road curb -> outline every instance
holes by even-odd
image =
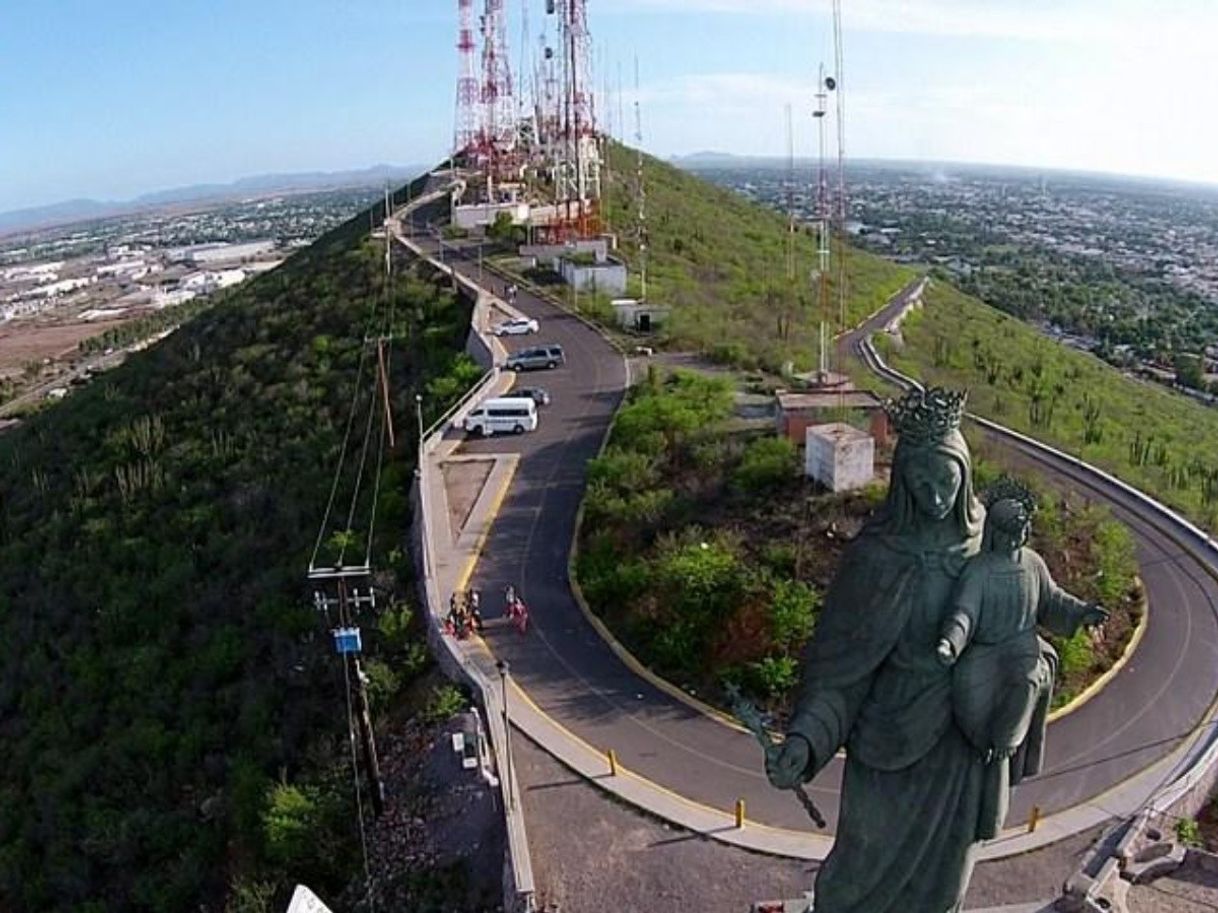
[[[1142,608],[1138,622],[1120,657],[1097,679],[1065,705],[1047,715],[1047,722],[1052,723],[1065,717],[1080,709],[1101,692],[1115,678],[1131,659],[1142,640],[1149,623],[1150,606],[1149,599],[1143,595]]]

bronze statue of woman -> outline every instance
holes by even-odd
[[[973,867],[986,779],[984,762],[953,720],[951,670],[938,660],[936,647],[958,575],[980,544],[984,512],[974,493],[970,453],[960,430],[965,395],[936,389],[911,393],[889,410],[899,436],[885,508],[848,548],[804,657],[801,689],[785,742],[768,753],[766,769],[773,785],[782,789],[810,779],[844,746],[847,753],[836,841],[815,882],[815,913],[945,913],[960,910]]]

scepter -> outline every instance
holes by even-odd
[[[767,753],[776,746],[766,729],[761,714],[751,702],[744,698],[736,684],[728,683],[725,688],[733,715],[748,729]],[[827,825],[826,820],[813,801],[802,784],[796,784],[793,789],[802,806],[816,825],[823,830]]]

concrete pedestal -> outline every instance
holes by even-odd
[[[874,477],[874,441],[871,436],[847,424],[833,423],[808,427],[805,433],[806,451],[805,460],[806,474],[836,493],[861,487],[871,482]]]

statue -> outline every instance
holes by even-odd
[[[961,722],[1005,687],[969,656],[988,640],[989,618],[962,633],[949,621],[959,614],[982,619],[992,600],[1005,606],[1004,583],[980,558],[985,511],[974,493],[970,452],[960,429],[966,394],[933,389],[911,393],[888,408],[898,437],[886,506],[847,549],[805,654],[800,691],[784,743],[767,750],[766,769],[773,786],[788,789],[809,780],[844,746],[847,753],[836,839],[816,881],[815,913],[950,913],[960,910],[973,868],[978,841],[992,834],[1006,808],[1007,779],[995,765],[1023,764],[1021,774],[1040,758],[1045,713],[1037,726],[1037,709],[1047,707],[1056,661],[1038,641],[1034,675],[1034,705],[1024,737],[1010,754],[1006,750],[1019,725],[1004,730],[1001,751],[990,751],[997,730],[983,723],[974,744]],[[1099,619],[1100,610],[1082,610],[1053,591],[1043,602],[1044,619],[1063,633]],[[953,697],[955,678],[963,689],[972,678],[988,696],[957,708]],[[1010,670],[1004,647],[995,651],[992,667]],[[982,581],[978,595],[964,589],[966,573]],[[1023,568],[1023,544],[1006,556]],[[1017,589],[1033,578],[1020,571],[1012,578]],[[1006,540],[990,533],[999,553]],[[941,643],[944,638],[953,652],[949,661]],[[1042,566],[1028,558],[1032,575]]]
[[[1055,650],[1037,635],[1038,624],[1056,633],[1070,635],[1081,625],[1103,624],[1108,613],[1073,596],[1056,585],[1040,555],[1026,547],[1036,506],[1034,496],[1016,480],[1004,479],[987,491],[984,499],[987,510],[981,551],[967,562],[953,593],[952,610],[941,630],[937,651],[941,663],[953,667],[952,700],[955,720],[986,766],[986,779],[977,837],[988,840],[999,835],[1008,810],[1009,787],[1040,772],[1043,762],[1043,735],[1050,707],[1057,662]]]

